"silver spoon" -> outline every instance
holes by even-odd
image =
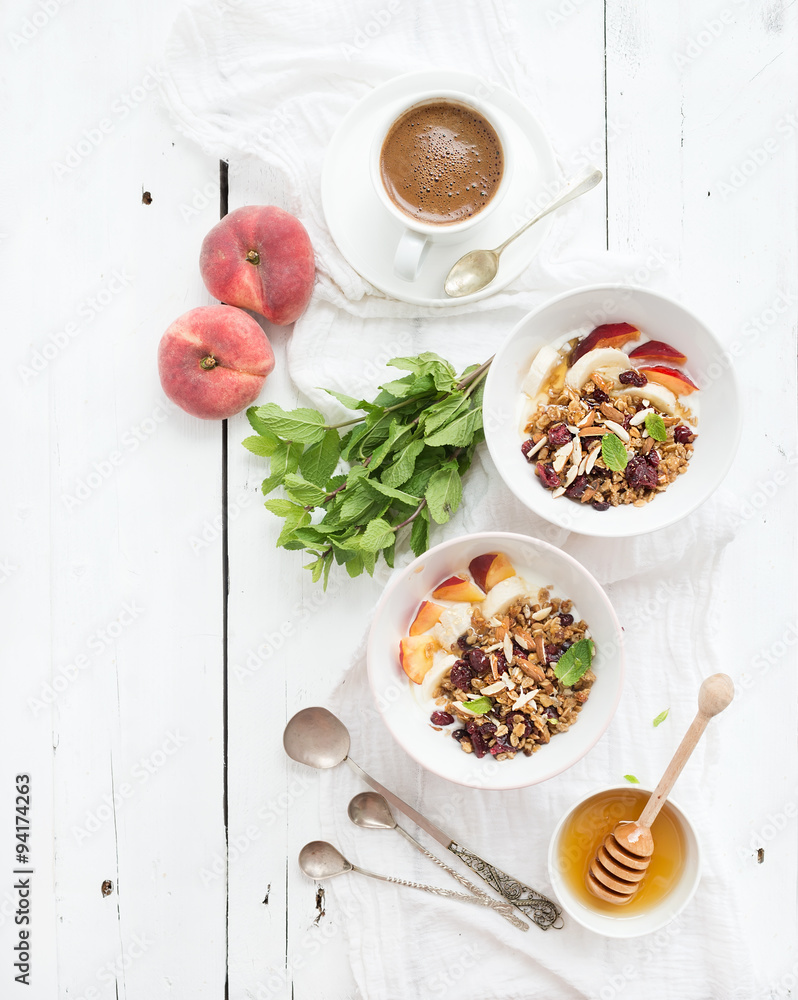
[[[506,247],[532,226],[547,215],[595,187],[602,179],[603,175],[601,171],[591,167],[582,175],[570,183],[566,189],[499,246],[493,250],[475,249],[464,255],[451,268],[445,280],[444,289],[449,297],[460,297],[477,292],[489,284],[496,276],[499,264],[499,257]]]
[[[312,707],[300,711],[289,721],[284,731],[283,742],[287,754],[294,760],[312,767],[326,769],[336,766],[344,761],[357,776],[437,841],[466,863],[479,876],[542,929],[546,930],[553,926],[557,929],[562,926],[560,909],[551,900],[482,859],[455,841],[409,805],[370,776],[349,757],[350,735],[344,724],[324,707]]]
[[[421,853],[449,874],[474,895],[483,901],[484,905],[496,910],[515,926],[524,931],[528,930],[528,924],[513,914],[511,906],[493,899],[463,876],[427,850],[396,822],[388,803],[383,796],[373,792],[364,792],[353,797],[348,806],[348,814],[353,823],[363,829],[396,830]]]
[[[382,875],[362,868],[348,861],[332,844],[322,841],[314,841],[305,845],[301,850],[299,856],[299,865],[304,874],[316,880],[323,880],[353,871],[366,876],[382,881],[422,890],[440,896],[482,906],[484,902],[475,896],[455,892],[451,890],[390,876]]]

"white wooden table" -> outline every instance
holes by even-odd
[[[109,4],[95,0],[18,0],[2,10],[4,148],[0,219],[5,344],[2,579],[4,651],[0,770],[0,997],[206,1000],[280,998],[339,1000],[356,995],[334,910],[319,918],[315,887],[295,867],[298,848],[317,823],[314,789],[289,782],[280,740],[285,719],[338,683],[335,668],[310,691],[291,665],[308,620],[335,621],[357,638],[378,586],[368,578],[318,591],[293,554],[273,549],[277,521],[262,511],[258,490],[263,467],[239,445],[247,430],[241,416],[224,425],[192,419],[166,402],[156,378],[155,349],[162,330],[184,310],[209,301],[197,269],[198,247],[220,212],[220,167],[177,133],[157,95],[158,59],[179,0]],[[592,246],[642,253],[647,268],[676,272],[684,299],[719,331],[744,379],[747,414],[740,456],[726,484],[739,508],[739,532],[728,554],[724,631],[737,627],[741,613],[756,626],[741,631],[731,672],[750,700],[750,729],[729,745],[728,785],[717,794],[734,835],[736,873],[747,888],[761,997],[787,996],[798,982],[795,928],[796,893],[794,356],[797,289],[795,274],[796,5],[779,0],[636,4],[622,0],[552,0],[523,6],[520,49],[549,81],[539,113],[544,122],[570,122],[560,153],[567,169],[595,160],[607,167],[607,198],[584,202]],[[26,775],[31,784],[30,895],[30,988],[13,981],[21,892],[14,874],[14,778]],[[280,202],[285,193],[251,160],[229,164],[229,205]],[[288,330],[273,334],[277,366],[268,396],[288,406],[296,400],[283,363]],[[334,660],[344,670],[352,650],[344,638]]]

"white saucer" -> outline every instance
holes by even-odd
[[[389,80],[357,103],[347,114],[331,140],[325,158],[321,181],[322,205],[329,230],[341,254],[360,275],[387,295],[410,303],[439,306],[461,305],[487,297],[508,285],[526,269],[537,254],[550,229],[552,217],[545,218],[506,249],[501,258],[498,275],[488,287],[476,293],[454,299],[444,295],[443,282],[451,266],[468,250],[496,247],[541,207],[547,190],[553,196],[558,176],[554,153],[538,121],[515,95],[474,75],[452,71],[433,70],[403,75]],[[418,278],[410,283],[393,274],[393,257],[403,227],[384,210],[373,188],[369,172],[369,151],[377,124],[386,105],[406,95],[437,89],[458,91],[480,97],[482,101],[497,108],[512,145],[515,164],[509,186],[501,202],[486,220],[463,234],[462,243],[432,246]]]

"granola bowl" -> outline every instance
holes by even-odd
[[[395,573],[378,603],[367,642],[368,681],[378,710],[393,737],[421,766],[453,782],[477,788],[508,789],[532,785],[555,776],[580,760],[598,741],[610,723],[620,698],[624,672],[622,631],[610,601],[598,583],[576,560],[545,542],[519,533],[487,532],[462,536],[439,544]]]
[[[531,511],[558,527],[598,537],[627,537],[650,532],[679,521],[708,499],[724,478],[736,453],[741,427],[740,393],[728,354],[709,329],[684,306],[660,294],[630,285],[590,286],[558,296],[522,319],[498,352],[489,371],[484,395],[485,432],[490,454],[505,484]]]

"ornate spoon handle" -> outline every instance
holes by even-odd
[[[425,856],[449,874],[474,895],[483,901],[485,905],[497,911],[520,930],[526,931],[530,928],[527,923],[514,915],[510,905],[493,899],[458,872],[425,848],[401,827],[397,824],[395,828],[400,833]]]
[[[485,905],[483,900],[473,895],[469,895],[442,888],[397,877],[378,874],[353,865],[353,870],[359,873],[382,881],[422,890],[440,896],[458,900],[477,905]]]
[[[448,848],[491,886],[543,930],[553,927],[557,930],[563,926],[560,909],[549,899],[523,883],[511,877],[454,842]]]

